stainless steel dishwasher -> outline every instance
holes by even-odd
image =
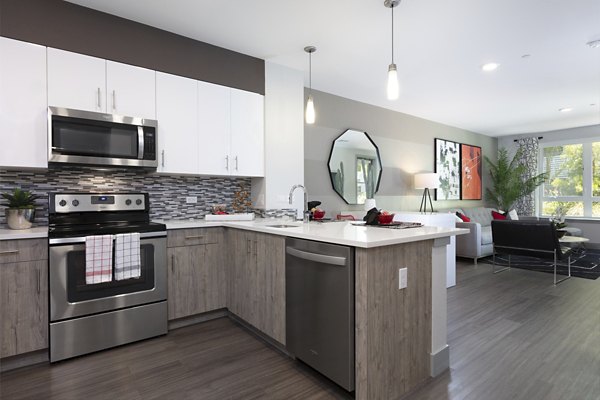
[[[353,392],[355,383],[354,302],[354,248],[350,247],[291,238],[286,238],[286,336],[287,348],[290,353],[347,390]]]

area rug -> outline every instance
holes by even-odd
[[[597,279],[600,275],[600,250],[593,249],[583,250],[579,252],[571,255],[571,276],[578,277],[589,279]],[[551,260],[525,256],[511,255],[511,267],[543,272],[553,273],[553,264]],[[567,259],[558,261],[557,268],[557,274],[567,275]],[[508,255],[496,254],[496,264],[500,266],[508,266]],[[493,264],[492,256],[490,256],[479,260],[484,263]]]

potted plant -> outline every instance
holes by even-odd
[[[519,161],[521,158],[522,150],[518,149],[512,160],[509,160],[508,151],[504,148],[498,149],[498,158],[497,163],[492,162],[486,155],[485,159],[490,169],[490,175],[492,183],[492,187],[486,189],[485,197],[487,201],[496,206],[499,210],[510,211],[517,200],[531,193],[548,178],[548,173],[543,173],[529,177],[528,167]]]
[[[27,229],[31,227],[35,216],[35,201],[40,197],[28,191],[15,188],[13,192],[8,192],[2,193],[2,197],[8,202],[5,212],[6,220],[9,228],[14,229]]]

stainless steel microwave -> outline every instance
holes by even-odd
[[[158,167],[157,154],[157,121],[148,119],[53,107],[48,107],[49,150],[48,159],[49,163],[66,163],[111,166],[153,168]]]

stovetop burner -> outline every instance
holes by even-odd
[[[167,231],[164,224],[150,222],[148,193],[51,193],[49,197],[49,238],[61,238],[92,235],[113,234],[133,232],[154,232]]]

